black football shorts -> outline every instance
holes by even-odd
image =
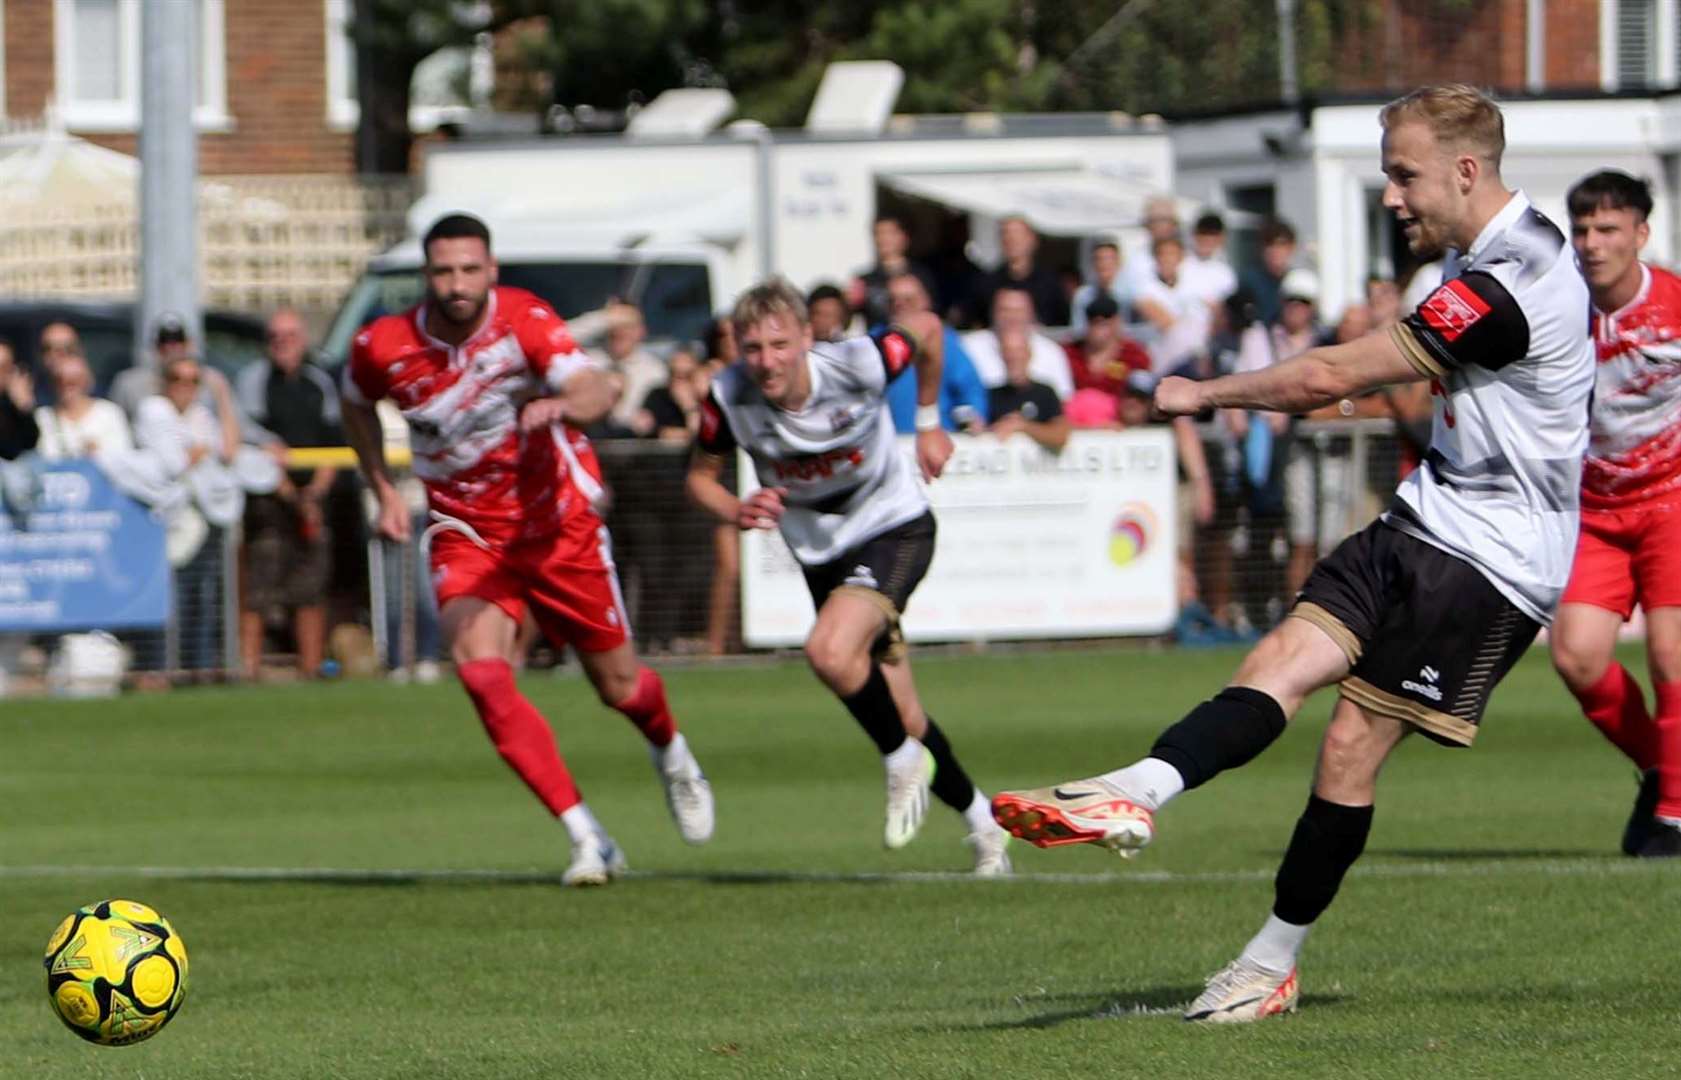
[[[1315,623],[1338,643],[1350,660],[1351,671],[1340,685],[1340,694],[1369,711],[1405,721],[1440,743],[1456,746],[1470,746],[1494,687],[1531,644],[1540,626],[1499,592],[1471,563],[1380,520],[1346,539],[1314,568],[1289,615]]]

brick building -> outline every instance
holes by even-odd
[[[1469,2],[1378,0],[1360,17],[1349,17],[1341,37],[1334,92],[1340,94],[1389,92],[1431,82],[1466,81],[1512,93],[1550,93],[1642,92],[1677,87],[1681,21],[1677,0],[1476,0]]]
[[[352,48],[342,30],[350,14],[350,0],[145,0],[199,4],[200,33],[197,121],[200,170],[205,174],[348,174],[353,168],[352,144],[356,119]],[[0,115],[17,121],[39,118],[51,103],[65,129],[99,144],[130,154],[135,153],[140,104],[139,75],[141,0],[0,0]]]

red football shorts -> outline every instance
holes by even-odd
[[[1667,500],[1625,509],[1582,511],[1580,534],[1571,576],[1561,602],[1594,605],[1629,617],[1637,603],[1644,609],[1681,605],[1681,501]]]
[[[617,648],[632,637],[613,562],[606,528],[598,524],[591,530],[569,529],[560,536],[518,543],[488,551],[457,531],[441,531],[432,538],[430,557],[432,579],[439,608],[454,598],[472,596],[494,604],[518,623],[529,609],[545,637],[553,644],[568,643],[580,652],[597,653]]]

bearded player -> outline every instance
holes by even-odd
[[[673,719],[660,675],[639,663],[619,590],[607,531],[598,513],[604,498],[593,450],[579,428],[604,416],[612,402],[605,376],[578,347],[554,309],[528,291],[498,286],[488,227],[470,215],[452,214],[438,220],[423,238],[425,299],[406,313],[381,318],[359,332],[343,379],[345,428],[379,504],[379,531],[394,541],[409,538],[409,513],[388,469],[373,404],[390,397],[408,424],[415,473],[425,484],[432,516],[430,564],[443,629],[458,675],[496,750],[567,830],[573,852],[562,881],[568,885],[603,885],[625,868],[624,855],[583,801],[543,716],[516,687],[512,662],[518,628],[528,611],[551,642],[571,644],[601,701],[625,715],[643,734],[681,836],[690,843],[704,843],[714,830],[711,789]]]
[[[1598,364],[1582,490],[1582,525],[1571,577],[1558,611],[1550,643],[1555,666],[1589,718],[1641,771],[1640,790],[1621,845],[1627,855],[1649,857],[1681,856],[1681,278],[1640,261],[1653,202],[1648,184],[1624,173],[1608,170],[1588,175],[1567,193],[1572,239],[1593,301],[1592,328]],[[1618,632],[1637,602],[1644,609],[1649,670],[1654,682],[1656,717],[1649,712],[1641,687],[1613,656]]]
[[[916,460],[925,480],[938,477],[953,449],[938,412],[943,326],[931,313],[909,315],[910,328],[889,327],[842,342],[814,342],[804,299],[785,281],[777,279],[750,289],[738,299],[732,318],[742,358],[718,374],[702,410],[700,430],[686,485],[693,500],[721,520],[746,529],[778,529],[801,567],[818,615],[804,647],[813,670],[858,722],[883,756],[887,793],[885,845],[896,849],[910,842],[922,824],[931,793],[964,817],[978,876],[1009,874],[1006,835],[992,820],[986,799],[966,774],[941,730],[919,702],[899,624],[900,614],[932,562],[936,522],[908,458],[899,448],[884,394],[892,379],[914,363],[918,390]],[[741,499],[720,482],[723,459],[739,446],[749,454],[762,486]]]

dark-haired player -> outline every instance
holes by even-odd
[[[993,823],[986,799],[960,766],[943,733],[919,702],[899,625],[900,614],[933,559],[935,520],[908,460],[899,448],[884,396],[889,381],[915,363],[918,388],[916,458],[924,478],[938,477],[952,451],[936,402],[941,375],[942,325],[931,313],[906,318],[909,328],[885,327],[846,342],[814,342],[805,304],[793,287],[778,278],[742,294],[732,316],[742,358],[717,375],[702,412],[698,443],[687,481],[692,499],[719,518],[743,528],[778,528],[804,572],[818,614],[804,650],[815,672],[872,738],[884,758],[887,794],[885,844],[902,848],[921,828],[930,792],[965,817],[977,875],[1008,874],[1007,835]],[[741,500],[720,482],[723,457],[739,446],[751,456],[761,488]]]
[[[1586,176],[1567,193],[1573,241],[1593,302],[1593,339],[1598,365],[1582,491],[1582,527],[1570,580],[1549,638],[1555,666],[1591,721],[1642,770],[1640,790],[1621,845],[1627,855],[1681,857],[1681,278],[1640,261],[1653,202],[1646,182],[1610,169]],[[1640,686],[1613,656],[1619,630],[1638,602],[1645,614],[1648,657],[1656,699],[1656,717],[1650,715]]]
[[[452,214],[438,220],[423,238],[425,298],[408,312],[380,318],[358,333],[343,382],[345,428],[379,503],[379,531],[395,541],[408,538],[410,515],[386,467],[374,402],[389,397],[407,421],[416,475],[425,483],[433,518],[430,562],[442,626],[460,679],[497,751],[567,829],[573,853],[562,880],[569,885],[604,884],[625,867],[622,854],[581,798],[544,718],[517,688],[511,663],[518,627],[528,610],[551,641],[571,644],[602,702],[624,714],[644,735],[682,837],[693,844],[709,839],[714,825],[711,790],[672,717],[660,676],[638,662],[618,586],[607,531],[598,513],[602,492],[593,450],[579,429],[605,415],[610,401],[605,377],[576,344],[554,309],[528,291],[498,286],[488,227],[470,215]]]
[[[1382,385],[1429,380],[1435,397],[1434,425],[1424,462],[1401,483],[1387,512],[1316,565],[1289,616],[1247,655],[1229,686],[1162,733],[1147,757],[1121,770],[1036,791],[1001,793],[993,802],[1001,823],[1042,846],[1090,841],[1129,854],[1152,840],[1154,813],[1174,797],[1250,760],[1273,743],[1310,692],[1335,683],[1341,692],[1321,746],[1312,792],[1278,871],[1273,912],[1237,958],[1212,978],[1185,1018],[1211,1022],[1246,1021],[1294,1009],[1298,996],[1297,957],[1312,925],[1329,905],[1368,838],[1379,770],[1396,745],[1414,730],[1448,746],[1471,744],[1493,689],[1551,617],[1566,583],[1576,543],[1581,466],[1594,364],[1586,329],[1587,292],[1564,234],[1500,178],[1505,126],[1498,106],[1470,86],[1417,89],[1381,111],[1384,205],[1395,214],[1415,255],[1445,255],[1444,283],[1407,319],[1386,331],[1305,353],[1262,370],[1200,382],[1168,377],[1157,387],[1155,406],[1168,415],[1192,415],[1214,406],[1301,413]]]

